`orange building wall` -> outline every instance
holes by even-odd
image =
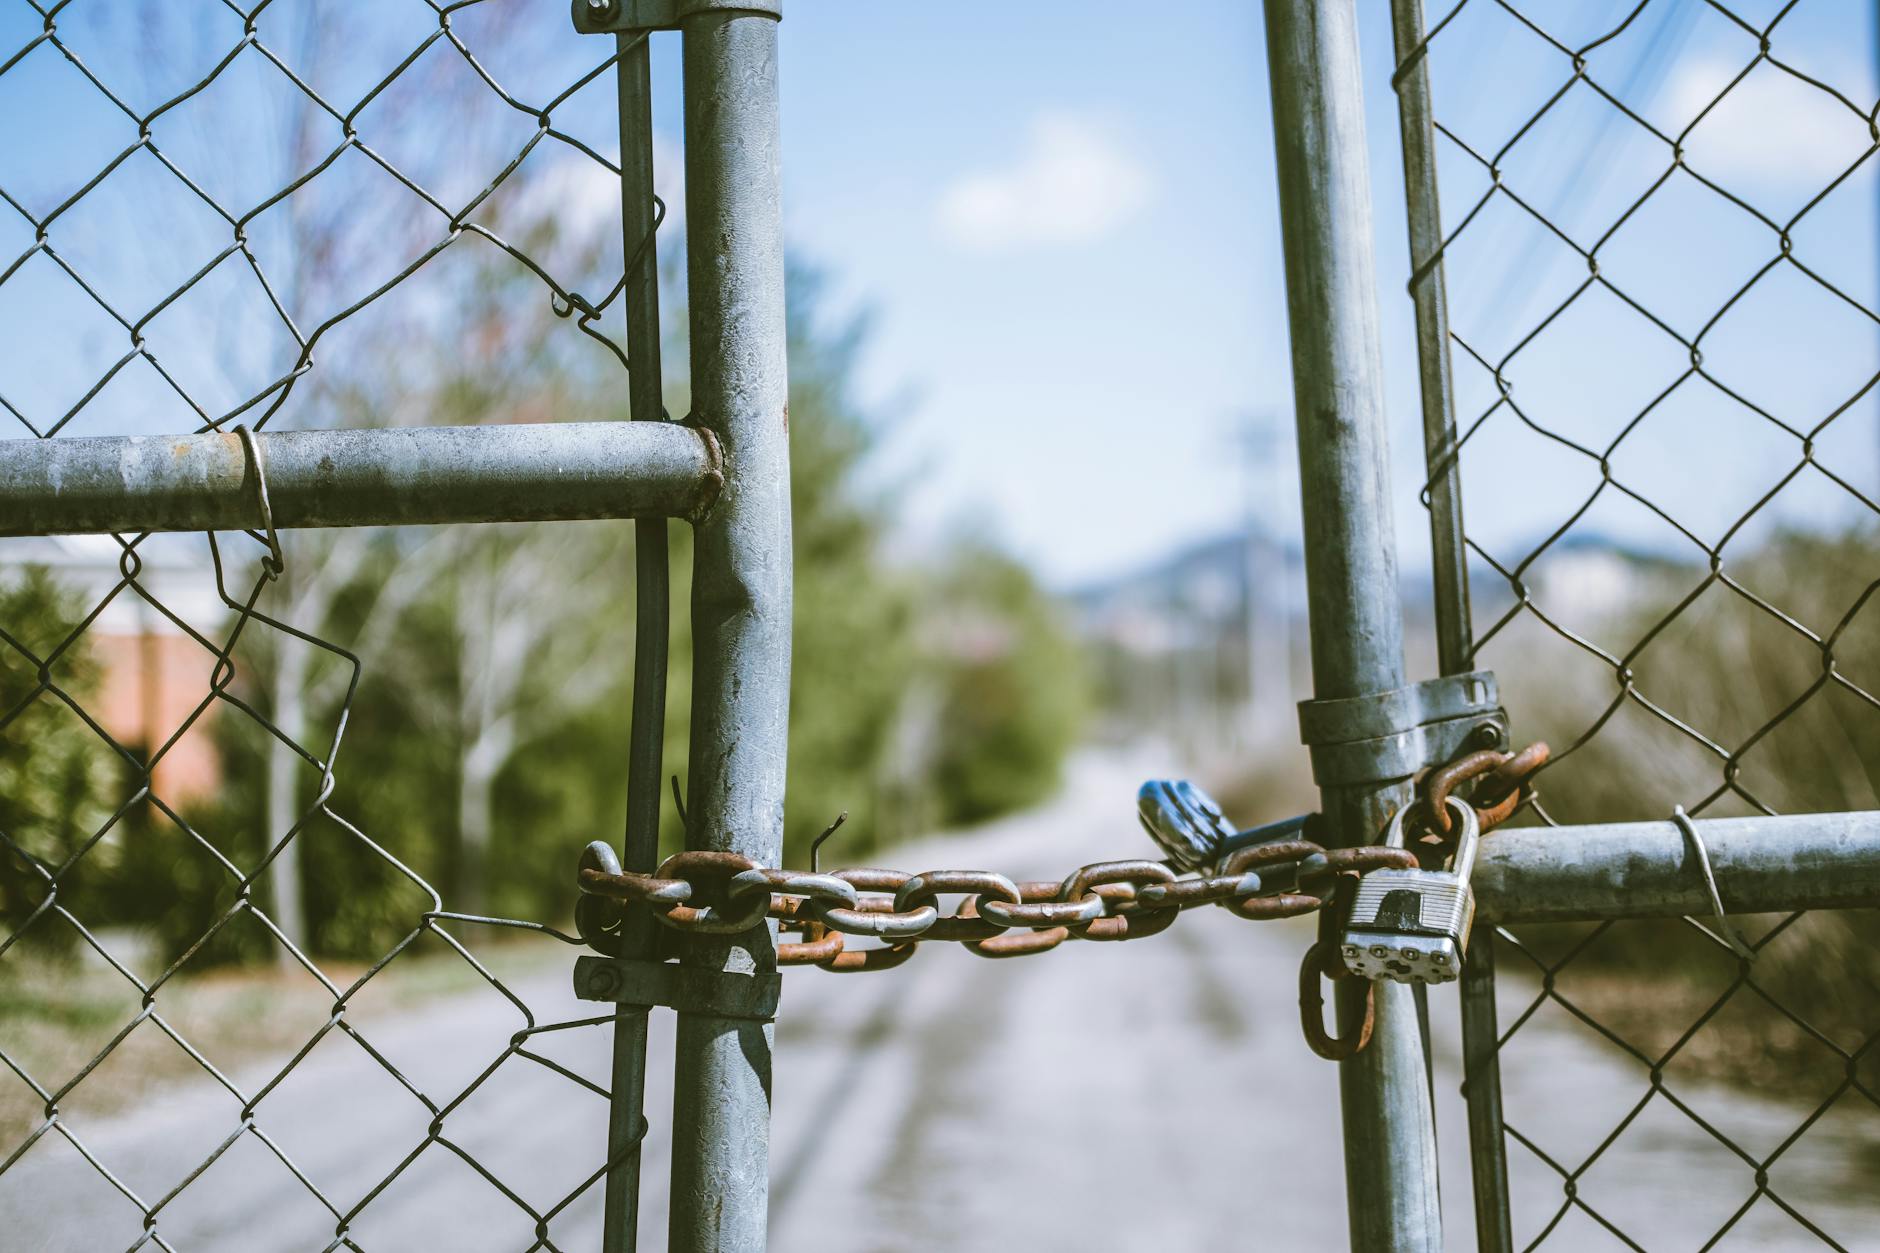
[[[174,735],[209,692],[215,656],[184,634],[109,634],[92,631],[92,652],[102,671],[101,690],[88,708],[99,724],[125,748],[148,756]],[[212,721],[222,712],[218,701],[212,703],[152,769],[153,790],[165,801],[176,805],[212,792],[220,785],[221,771],[210,733]]]

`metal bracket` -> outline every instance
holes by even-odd
[[[580,34],[631,33],[656,30],[678,30],[687,18],[703,13],[718,12],[740,13],[782,19],[782,0],[571,0],[572,21],[576,30]]]
[[[650,1007],[659,1005],[684,1013],[766,1022],[775,1020],[780,998],[781,976],[778,972],[758,973],[719,971],[664,962],[596,956],[578,957],[574,973],[574,991],[582,999]]]
[[[1309,748],[1315,782],[1323,786],[1348,786],[1410,777],[1425,767],[1453,759],[1464,751],[1507,747],[1509,718],[1500,706],[1497,681],[1489,670],[1433,679],[1394,690],[1348,698],[1300,702],[1299,709],[1301,740]]]

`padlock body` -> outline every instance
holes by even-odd
[[[1448,872],[1421,870],[1376,870],[1362,876],[1339,949],[1344,965],[1353,974],[1366,979],[1388,979],[1409,983],[1445,983],[1459,978],[1473,917],[1474,899],[1470,885]]]

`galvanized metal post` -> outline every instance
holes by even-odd
[[[696,528],[691,614],[695,652],[689,759],[688,845],[743,853],[773,867],[781,860],[788,716],[792,587],[776,13],[712,6],[683,17],[692,401],[695,415],[723,444],[726,483],[718,503]],[[678,1016],[669,1248],[675,1253],[760,1253],[766,1242],[772,1029],[764,1023],[683,1012]],[[767,928],[740,937],[692,937],[682,958],[689,965],[762,972],[775,969],[774,937]]]
[[[1475,668],[1459,463],[1435,141],[1422,0],[1392,0],[1393,43],[1397,67],[1392,80],[1398,96],[1412,278],[1409,285],[1415,308],[1432,548],[1433,592],[1439,664],[1443,674],[1465,673]],[[1495,928],[1477,927],[1460,988],[1464,1066],[1464,1094],[1467,1101],[1477,1245],[1481,1253],[1513,1253],[1499,1061],[1499,1037],[1494,994]]]
[[[226,530],[262,525],[263,517],[281,529],[697,515],[707,509],[722,485],[717,440],[677,423],[547,422],[458,427],[440,426],[240,432],[232,429],[183,435],[0,440],[0,536]]]
[[[635,422],[663,420],[651,104],[649,32],[618,35],[617,93],[621,157],[630,415]],[[628,871],[651,873],[658,860],[669,628],[668,524],[664,518],[647,518],[635,522],[636,579],[634,665],[628,771],[628,812],[621,865]],[[644,1130],[644,1080],[650,1007],[620,1004],[615,1016],[606,1189],[602,1253],[629,1253],[637,1247],[641,1152]],[[643,959],[654,956],[655,922],[645,911],[631,911],[623,923],[621,957]]]
[[[1487,921],[1573,922],[1626,918],[1694,917],[1715,933],[1730,930],[1726,915],[1865,908],[1880,900],[1880,811],[1867,811],[1504,829],[1485,845],[1477,864],[1478,918]]]
[[[1354,0],[1266,0],[1266,14],[1301,474],[1314,685],[1318,700],[1393,691],[1405,682],[1379,343],[1369,181]],[[1341,1065],[1348,1218],[1353,1250],[1434,1253],[1442,1247],[1432,1110],[1414,997],[1407,985],[1376,984],[1376,1023],[1369,1047]],[[1344,845],[1371,841],[1410,794],[1408,780],[1324,789],[1323,806],[1332,833]],[[1340,983],[1337,1009],[1341,1033],[1361,1022],[1364,987]]]

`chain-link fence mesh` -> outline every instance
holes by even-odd
[[[620,705],[630,610],[591,569],[620,566],[621,529],[576,526],[231,536],[124,536],[0,542],[0,1195],[9,1248],[197,1247],[216,1240],[310,1248],[567,1247],[569,1224],[595,1226],[606,1141],[607,1031],[566,990],[569,937],[536,921],[565,911],[567,849],[604,834],[544,760],[592,759],[589,776],[615,777],[626,737],[596,715],[536,716],[581,692]],[[563,7],[514,2],[82,4],[15,0],[0,13],[0,399],[16,438],[301,427],[625,417],[623,277],[613,41],[576,37]],[[152,1087],[193,1075],[164,1105]]]
[[[1872,53],[1849,5],[1704,3],[1550,4],[1470,0],[1437,7],[1397,77],[1428,71],[1443,218],[1441,245],[1411,289],[1446,271],[1451,343],[1422,349],[1451,352],[1476,664],[1497,670],[1520,737],[1550,739],[1556,758],[1540,779],[1539,819],[1558,824],[1670,818],[1675,805],[1705,817],[1880,808],[1880,582],[1875,579],[1880,466],[1876,111]],[[1497,996],[1515,1247],[1874,1247],[1874,1139],[1880,1124],[1880,922],[1870,910],[1733,919],[1755,956],[1741,960],[1712,919],[1501,929]],[[1525,1096],[1567,1085],[1574,1116],[1527,1120]]]

